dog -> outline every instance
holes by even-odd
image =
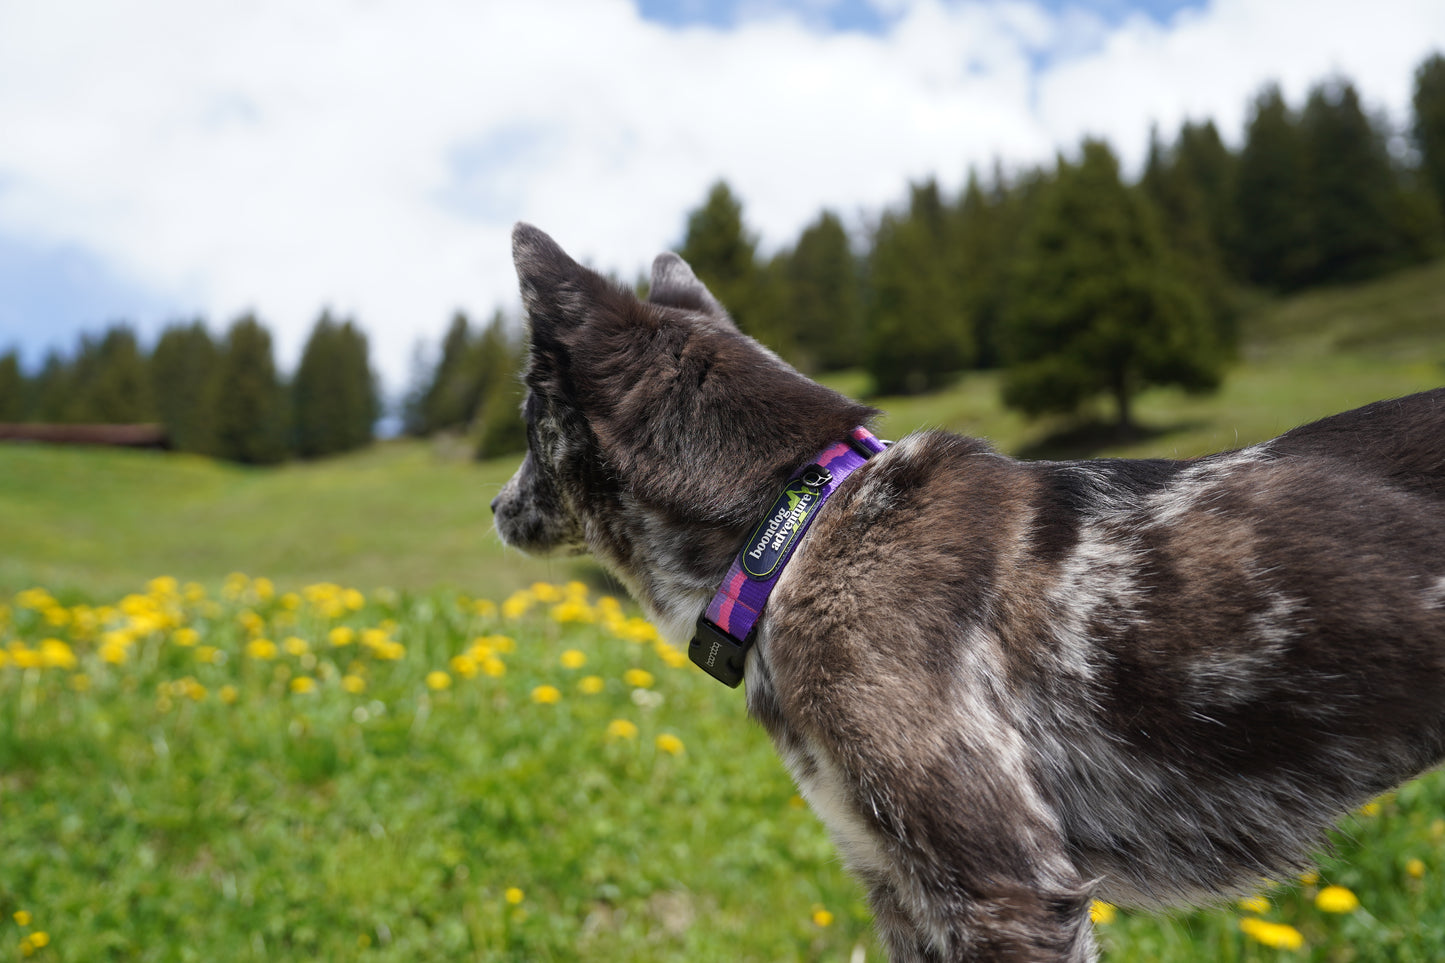
[[[513,231],[514,258],[531,332],[524,409],[530,451],[491,506],[502,541],[531,554],[590,552],[623,583],[670,640],[693,639],[694,660],[719,673],[719,650],[745,668],[747,703],[856,875],[866,884],[876,925],[893,961],[1087,961],[1095,958],[1091,900],[1159,908],[1208,901],[1305,868],[1335,819],[1445,758],[1445,388],[1368,406],[1297,428],[1263,444],[1192,460],[1015,461],[976,439],[930,430],[864,451],[855,443],[877,412],[805,377],[737,329],[724,308],[676,254],[658,256],[645,302],[576,262],[543,232],[521,223]],[[813,491],[799,472],[842,444],[858,450],[854,470],[788,536],[790,554],[746,639],[734,638],[713,620],[721,585],[749,552],[774,550]]]

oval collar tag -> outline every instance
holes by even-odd
[[[806,521],[822,499],[819,488],[807,483],[816,479],[805,476],[790,482],[775,501],[749,539],[741,556],[743,573],[755,580],[763,580],[772,576],[794,542],[804,529]]]

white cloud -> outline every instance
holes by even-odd
[[[1036,3],[886,0],[893,23],[886,36],[827,33],[795,16],[753,15],[734,30],[670,29],[643,21],[625,0],[317,0],[303,4],[278,0],[83,0],[49,4],[0,1],[0,233],[44,244],[82,244],[139,285],[222,323],[251,307],[275,330],[288,364],[323,305],[354,314],[372,336],[374,358],[394,389],[405,377],[414,340],[435,340],[456,306],[481,316],[514,300],[507,233],[517,217],[542,225],[578,256],[630,278],[681,234],[684,215],[717,176],[728,177],[768,247],[786,243],[826,204],[851,217],[898,200],[907,181],[934,174],[955,189],[971,164],[1041,162],[1087,133],[1107,135],[1128,159],[1141,155],[1151,118],[1170,134],[1184,117],[1216,117],[1227,137],[1237,138],[1248,99],[1266,79],[1279,77],[1292,99],[1332,70],[1354,77],[1370,102],[1404,118],[1414,65],[1445,40],[1445,5],[1435,0],[1378,0],[1366,7],[1342,0],[1217,0],[1205,11],[1180,13],[1165,27],[1138,15],[1113,26],[1083,13],[1052,14]]]

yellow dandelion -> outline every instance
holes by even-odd
[[[341,600],[343,605],[348,609],[355,611],[359,610],[365,606],[365,598],[364,594],[353,588],[344,590],[341,594]]]
[[[178,580],[171,576],[160,576],[150,580],[147,584],[147,590],[149,594],[163,597],[177,594],[179,586]]]
[[[328,633],[328,640],[333,647],[343,647],[352,644],[356,639],[356,632],[351,626],[335,626]]]
[[[516,643],[514,639],[508,636],[502,635],[495,635],[486,637],[488,644],[497,652],[504,654],[508,654],[514,652],[516,647]]]
[[[364,678],[358,675],[349,673],[343,676],[341,680],[342,688],[347,692],[353,694],[358,694],[364,691],[366,687],[366,682]]]
[[[560,662],[563,667],[567,669],[578,669],[584,666],[587,661],[587,656],[579,650],[575,649],[570,649],[563,652],[560,657]]]
[[[307,676],[298,676],[291,679],[289,683],[289,688],[292,693],[301,694],[313,693],[316,689],[316,683],[314,678]]]
[[[646,670],[638,668],[633,668],[624,673],[623,679],[626,684],[635,688],[650,688],[654,683],[654,678],[652,674]]]
[[[32,914],[25,910],[18,910],[13,913],[13,918],[18,926],[27,927],[31,924],[32,918]],[[32,590],[36,592],[41,590]]]
[[[655,646],[655,650],[664,663],[671,668],[680,668],[688,664],[689,656],[676,647],[664,642],[660,642]]]
[[[400,643],[393,641],[388,641],[372,649],[376,656],[381,659],[389,661],[398,661],[404,657],[406,653],[405,647]]]
[[[179,692],[194,701],[203,701],[208,694],[208,689],[193,677],[188,676],[181,680],[179,684]]]
[[[1249,937],[1262,944],[1276,949],[1297,950],[1305,946],[1302,934],[1295,928],[1286,924],[1275,923],[1252,917],[1248,917],[1240,920],[1239,927]]]
[[[204,600],[207,595],[203,586],[195,582],[187,582],[182,588],[182,596],[185,602],[189,604],[196,604]]]
[[[197,660],[203,663],[210,664],[215,664],[221,659],[222,655],[221,651],[215,646],[203,645],[197,647],[195,651]]]
[[[30,934],[29,939],[32,945],[36,948],[42,948],[48,945],[50,941],[49,934],[45,931],[38,930]]]
[[[535,601],[535,597],[530,592],[516,592],[504,601],[501,608],[502,615],[508,619],[516,619],[527,613]]]
[[[1361,806],[1358,811],[1361,816],[1372,817],[1378,815],[1381,809],[1381,805],[1379,801],[1372,801]]]
[[[659,750],[675,756],[683,753],[685,748],[682,740],[678,737],[670,733],[662,733],[656,737],[655,742],[656,746]]]
[[[638,733],[638,727],[630,721],[625,719],[614,719],[608,725],[606,731],[607,736],[612,739],[631,739],[636,737]]]
[[[1257,894],[1238,900],[1237,905],[1243,911],[1259,915],[1269,912],[1271,904],[1267,897]]]
[[[54,638],[46,638],[41,642],[40,653],[42,664],[46,667],[66,669],[74,669],[77,663],[76,658],[70,646],[62,640]]]
[[[472,603],[473,613],[482,618],[492,618],[496,616],[498,608],[494,601],[487,599],[479,599]]]
[[[501,659],[494,656],[488,656],[482,660],[481,665],[483,673],[492,678],[500,678],[506,674],[506,665]]]
[[[374,649],[384,646],[390,641],[388,630],[378,627],[364,629],[361,634],[361,644],[369,648]]]
[[[269,639],[259,638],[248,642],[245,648],[246,655],[251,658],[259,660],[270,660],[275,658],[278,652],[276,644]]]
[[[235,685],[225,684],[218,691],[218,696],[224,704],[231,705],[235,703],[239,697],[239,692]]]
[[[815,905],[812,910],[811,919],[814,924],[819,927],[829,927],[834,921],[835,917],[831,912],[821,906]]]
[[[507,903],[514,906],[521,904],[525,898],[525,894],[520,888],[514,887],[509,887],[504,894],[504,898]]]
[[[556,622],[565,624],[576,623],[590,623],[595,621],[595,614],[591,608],[584,603],[571,600],[552,606],[550,613],[551,618]]]
[[[1344,887],[1336,885],[1332,885],[1322,888],[1315,898],[1316,907],[1326,912],[1338,914],[1345,914],[1352,913],[1360,907],[1359,899],[1352,891]]]
[[[543,603],[551,604],[561,601],[564,596],[563,590],[555,585],[543,582],[536,582],[530,588],[530,593],[537,600]]]
[[[128,656],[127,646],[119,642],[112,640],[103,643],[98,650],[102,660],[110,664],[117,665],[124,663]]]
[[[597,694],[602,692],[605,687],[605,681],[602,677],[595,675],[590,675],[581,679],[578,684],[579,690],[585,694]]]
[[[173,643],[183,647],[193,647],[200,641],[200,635],[198,631],[190,627],[183,627],[175,630],[171,636]]]
[[[1313,871],[1308,871],[1300,875],[1299,879],[1300,883],[1306,886],[1311,886],[1316,885],[1319,881],[1319,876],[1317,872]]]
[[[426,684],[432,691],[441,691],[449,688],[452,684],[452,677],[445,671],[435,670],[428,673],[425,679]]]
[[[1416,879],[1423,878],[1426,868],[1424,862],[1418,858],[1411,858],[1406,862],[1405,869],[1407,874]]]
[[[561,698],[561,693],[557,688],[551,685],[539,685],[532,690],[531,697],[533,701],[540,704],[549,705],[559,702]]]
[[[309,650],[309,644],[306,640],[296,636],[290,636],[283,641],[283,648],[290,655],[299,657],[306,654]]]
[[[452,671],[461,677],[469,679],[474,677],[478,674],[480,667],[476,659],[469,654],[463,653],[452,657],[449,661],[449,665]]]
[[[1106,925],[1114,922],[1117,917],[1117,908],[1111,903],[1100,900],[1094,900],[1090,907],[1090,917],[1093,923],[1101,925]]]

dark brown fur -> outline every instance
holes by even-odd
[[[1015,462],[976,440],[935,432],[912,435],[862,467],[821,510],[769,603],[747,666],[748,704],[871,894],[876,921],[894,960],[1090,960],[1094,953],[1087,912],[1091,898],[1157,905],[1199,901],[1302,866],[1334,818],[1445,757],[1445,389],[1329,417],[1252,448],[1191,461]],[[577,265],[537,230],[519,225],[513,241],[533,335],[527,412],[533,450],[494,504],[503,539],[530,551],[592,551],[624,581],[675,642],[685,639],[745,536],[790,474],[874,413],[796,373],[734,328],[723,310],[675,255],[658,258],[650,302],[641,302]]]

